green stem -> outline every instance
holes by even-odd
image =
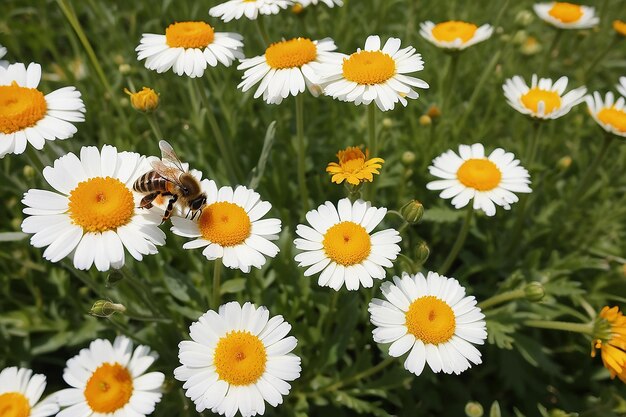
[[[381,371],[398,359],[393,357],[389,357],[378,364],[359,373],[351,377],[326,387],[315,393],[326,392],[330,392],[335,391],[345,386],[353,383],[371,376]]]
[[[270,45],[270,39],[267,31],[265,25],[262,15],[259,15],[256,20],[258,30],[262,40],[263,40],[264,44],[263,46],[266,47]]]
[[[591,180],[602,162],[607,155],[610,145],[612,141],[613,137],[610,133],[606,133],[600,152],[596,156],[596,157],[585,173],[578,187],[569,200],[569,206],[582,200],[585,192]]]
[[[214,261],[213,281],[212,288],[212,297],[209,293],[208,299],[209,303],[209,307],[211,307],[217,311],[220,305],[221,287],[221,280],[222,260],[223,259],[219,258]]]
[[[583,81],[587,81],[590,75],[595,68],[602,60],[608,54],[619,39],[618,36],[615,36],[605,49],[604,49],[596,55],[589,66],[585,71],[583,77]]]
[[[537,320],[528,320],[523,322],[523,324],[529,327],[533,327],[537,328],[557,330],[567,331],[592,335],[593,331],[593,327],[592,323],[576,323],[559,321]]]
[[[474,210],[472,202],[470,200],[465,218],[454,245],[443,264],[439,270],[439,274],[445,275],[449,269],[456,258],[462,247],[465,241],[468,234],[472,219]]]
[[[374,103],[370,103],[367,107],[368,127],[368,136],[370,152],[373,157],[378,157],[378,143],[376,131],[376,106]]]
[[[527,157],[525,164],[529,169],[534,162],[536,157],[539,146],[539,139],[542,126],[541,121],[533,121],[531,138],[528,145],[527,152],[528,152]]]
[[[155,116],[154,112],[151,112],[146,115],[150,126],[157,140],[160,140],[165,139],[159,126],[157,118]]]
[[[150,288],[146,286],[144,282],[136,277],[133,271],[132,272],[126,264],[119,270],[126,280],[135,290],[139,298],[143,300],[144,303],[152,313],[156,317],[163,318],[157,305],[153,302]]]
[[[449,69],[445,80],[444,89],[444,93],[442,101],[441,110],[444,115],[447,113],[448,107],[451,97],[456,77],[460,52],[451,52],[450,57]]]
[[[501,293],[493,296],[479,303],[478,302],[478,307],[482,309],[483,311],[491,307],[513,300],[525,297],[525,290],[522,288]]]
[[[540,72],[539,71],[540,76],[543,76],[548,68],[550,60],[551,60],[560,40],[564,30],[560,29],[556,29],[556,33],[543,61]]]
[[[298,180],[302,202],[302,206],[303,214],[309,211],[309,196],[306,181],[306,146],[304,134],[304,101],[303,94],[299,94],[295,96],[296,110],[296,130],[297,138],[298,174]]]
[[[409,223],[405,221],[404,222],[397,230],[400,235],[409,225]]]

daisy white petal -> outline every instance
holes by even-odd
[[[443,49],[454,50],[462,50],[489,39],[493,33],[493,26],[486,24],[479,27],[474,24],[460,21],[448,21],[436,24],[430,21],[427,21],[420,24],[420,35],[428,41],[438,47]]]
[[[59,406],[55,396],[51,396],[40,401],[46,387],[46,377],[41,374],[33,374],[32,370],[24,368],[10,367],[0,370],[0,410],[8,416],[43,417],[54,415],[59,412]]]
[[[605,131],[621,137],[626,137],[626,98],[621,97],[616,100],[612,92],[608,92],[603,99],[599,92],[594,92],[593,95],[589,95],[584,98],[586,102],[590,113],[594,119]],[[622,77],[620,81],[626,85],[626,77]]]
[[[255,20],[259,14],[264,15],[271,15],[279,13],[280,9],[285,9],[295,3],[291,0],[230,0],[212,7],[208,13],[213,17],[220,17],[224,22],[228,22],[232,20],[237,20],[245,16],[247,19]]]

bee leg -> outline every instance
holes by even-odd
[[[169,201],[165,212],[163,217],[162,222],[163,223],[168,220],[171,216],[173,211],[174,205],[178,199],[178,195],[174,194],[167,193],[168,195],[172,195],[172,196]]]
[[[158,191],[151,193],[143,197],[139,205],[139,208],[144,208],[149,209],[153,207],[152,201],[161,193]]]
[[[185,216],[185,218],[188,218],[190,214],[192,214],[192,209],[190,208]],[[194,217],[193,218],[193,214],[192,216],[191,219],[192,221]]]

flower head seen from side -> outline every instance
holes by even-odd
[[[593,95],[589,95],[585,98],[590,114],[602,129],[610,133],[621,137],[626,138],[626,97],[619,97],[616,101],[613,92],[608,92],[603,99],[599,92],[594,92]]]
[[[535,13],[543,20],[551,25],[561,29],[580,29],[591,28],[599,23],[599,18],[595,13],[595,8],[586,6],[579,5],[567,2],[548,2],[544,3],[538,3],[533,6]]]
[[[625,22],[621,20],[614,20],[612,24],[612,26],[618,36],[626,37],[626,22]]]
[[[623,76],[619,78],[619,82],[616,87],[617,90],[621,96],[626,98],[626,76]]]
[[[59,409],[56,399],[52,396],[40,401],[46,386],[46,377],[41,374],[33,374],[32,370],[24,368],[9,367],[0,370],[0,416],[5,417],[44,417],[56,415]]]
[[[371,207],[370,203],[359,200],[352,203],[347,197],[338,202],[337,207],[328,201],[305,215],[310,226],[301,224],[297,226],[296,232],[299,237],[294,240],[296,248],[303,251],[294,257],[299,266],[307,268],[304,273],[305,277],[320,273],[318,283],[322,287],[326,286],[339,291],[344,284],[348,290],[356,290],[361,286],[368,288],[373,287],[373,279],[384,279],[386,275],[385,269],[393,266],[392,261],[396,259],[400,249],[397,243],[402,240],[397,230],[387,229],[370,234],[383,219],[387,211],[386,208]]]
[[[151,414],[161,399],[161,387],[164,381],[164,374],[160,372],[145,372],[158,357],[148,346],[138,346],[133,350],[133,342],[125,336],[118,336],[111,345],[110,340],[100,339],[93,340],[89,347],[81,350],[79,354],[68,360],[62,377],[70,387],[61,391],[56,394],[61,407],[65,407],[56,417],[86,417],[107,415],[144,417]]]
[[[430,271],[426,277],[420,273],[414,275],[404,274],[400,277],[394,277],[392,282],[383,282],[381,289],[384,299],[374,298],[369,305],[370,319],[375,328],[373,332],[374,342],[382,344],[390,344],[389,355],[393,357],[399,357],[409,352],[404,364],[405,369],[417,375],[421,374],[426,364],[436,373],[459,374],[472,366],[482,363],[481,354],[474,345],[482,345],[487,337],[486,325],[484,317],[473,296],[466,296],[465,290],[456,279],[444,277]]]
[[[208,13],[213,17],[221,18],[224,22],[228,22],[232,20],[237,20],[245,16],[247,18],[254,21],[260,15],[274,15],[294,4],[293,0],[230,0],[212,7]]]
[[[272,218],[262,219],[272,207],[269,202],[261,201],[258,193],[243,186],[238,186],[234,189],[229,186],[218,188],[214,181],[205,179],[200,184],[207,197],[206,204],[201,213],[195,220],[179,217],[172,217],[172,230],[175,234],[194,239],[182,245],[184,249],[204,248],[202,253],[208,260],[222,259],[224,265],[233,269],[239,269],[246,273],[253,267],[260,269],[267,261],[266,257],[275,257],[280,249],[271,241],[277,239],[281,229],[281,220]]]
[[[85,106],[81,98],[81,93],[74,87],[63,87],[45,95],[38,88],[41,78],[41,65],[34,63],[30,63],[27,68],[23,63],[16,63],[5,68],[0,65],[0,159],[8,154],[20,154],[24,152],[28,143],[38,150],[42,149],[46,141],[61,140],[71,138],[78,130],[73,123],[84,121]]]
[[[334,41],[329,38],[314,41],[307,38],[300,37],[273,43],[267,48],[264,55],[242,60],[237,69],[245,71],[241,83],[237,86],[244,92],[259,84],[254,95],[255,99],[262,96],[265,101],[272,104],[278,104],[290,95],[295,96],[303,92],[306,86],[312,94],[316,96],[321,92],[319,73],[320,67],[331,60],[337,54],[332,52],[336,49]]]
[[[463,50],[478,43],[482,42],[490,38],[493,33],[493,26],[486,24],[479,27],[474,24],[461,21],[448,21],[436,24],[430,21],[427,21],[420,24],[420,35],[428,41],[439,48],[451,50]]]
[[[425,67],[420,56],[412,46],[401,48],[401,40],[397,38],[389,38],[382,48],[380,36],[369,36],[366,41],[364,50],[359,50],[349,56],[337,54],[329,64],[324,66],[321,74],[324,79],[325,94],[341,101],[353,102],[357,105],[375,103],[381,111],[392,110],[399,101],[405,107],[408,103],[407,99],[416,99],[420,96],[413,88],[428,89],[429,85],[423,80],[407,75],[414,72],[420,71]]]
[[[600,350],[602,361],[604,365],[609,371],[612,378],[618,377],[622,382],[626,383],[626,318],[617,306],[610,308],[606,305],[601,311],[598,317],[598,321],[595,327],[598,328],[600,334],[594,335],[595,339],[593,343],[593,348],[591,354],[594,358],[597,350]]]
[[[297,344],[296,337],[288,336],[291,326],[281,315],[270,317],[268,309],[262,306],[257,308],[252,303],[246,303],[242,306],[237,302],[230,302],[221,306],[218,312],[210,310],[190,326],[191,341],[182,341],[179,345],[179,359],[182,365],[174,370],[174,375],[177,380],[184,381],[185,394],[195,403],[198,412],[208,409],[212,412],[231,417],[239,411],[244,416],[264,415],[266,403],[276,407],[283,402],[283,396],[288,395],[291,388],[289,382],[298,379],[301,371],[301,359],[292,353]]]
[[[335,183],[340,184],[344,181],[352,185],[358,185],[364,182],[372,182],[374,174],[378,174],[384,162],[383,158],[370,158],[367,148],[364,154],[360,147],[349,147],[344,150],[340,150],[337,154],[338,162],[330,162],[325,170],[332,175],[331,181]]]
[[[220,63],[227,67],[231,65],[235,60],[243,58],[243,37],[237,33],[217,32],[208,23],[201,21],[176,22],[167,27],[164,35],[151,33],[143,34],[140,43],[136,48],[138,61],[145,60],[146,68],[162,73],[171,69],[179,76],[185,75],[191,78],[201,77],[208,66],[215,67]]]
[[[503,91],[508,104],[520,113],[524,114],[536,119],[555,119],[565,115],[575,106],[584,101],[584,97],[587,92],[586,86],[580,87],[565,93],[568,82],[568,78],[564,76],[560,78],[555,82],[547,78],[539,79],[535,73],[532,77],[530,86],[529,87],[519,75],[506,80],[503,86]]]
[[[147,87],[143,87],[142,90],[133,93],[127,89],[124,89],[124,91],[129,97],[132,106],[135,110],[148,113],[153,111],[157,109],[159,105],[159,95],[156,91],[152,89]]]
[[[494,216],[498,205],[509,211],[511,205],[519,200],[515,193],[531,193],[529,172],[520,165],[520,161],[511,153],[499,148],[495,149],[489,156],[485,156],[484,148],[482,144],[477,143],[472,145],[459,145],[459,155],[451,149],[436,158],[428,169],[431,174],[442,179],[427,183],[428,190],[442,190],[440,197],[444,199],[452,198],[451,203],[458,209],[464,207],[473,199],[473,208],[484,211],[487,216]]]
[[[125,249],[134,259],[141,260],[144,255],[157,253],[156,245],[164,245],[166,236],[159,228],[162,212],[138,208],[142,195],[134,192],[132,187],[135,180],[150,169],[144,157],[132,152],[118,152],[114,146],[105,145],[101,150],[95,147],[82,147],[79,157],[72,153],[67,154],[54,161],[54,165],[44,168],[43,173],[46,180],[55,191],[32,189],[25,193],[22,202],[26,207],[23,211],[27,216],[22,223],[22,232],[33,234],[30,243],[37,248],[47,247],[42,256],[52,262],[57,262],[69,255],[77,269],[86,270],[94,264],[99,271],[106,271],[112,268],[121,268],[125,262]]]
[[[323,3],[327,5],[327,6],[331,8],[335,6],[335,5],[339,6],[343,6],[343,0],[296,0],[296,3],[302,5],[303,7],[307,7],[311,5],[316,5],[319,3]]]

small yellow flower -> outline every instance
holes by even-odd
[[[613,22],[613,29],[620,35],[626,37],[626,22],[620,20],[616,20],[614,21]]]
[[[145,87],[143,87],[141,91],[133,93],[127,89],[124,89],[124,92],[130,96],[130,100],[132,107],[139,111],[144,112],[151,112],[157,109],[159,105],[159,94],[152,89]]]
[[[612,379],[616,376],[623,382],[626,383],[626,318],[619,310],[617,306],[610,308],[606,305],[599,314],[600,322],[600,333],[604,333],[595,337],[594,345],[591,353],[591,357],[595,357],[597,348],[601,350],[601,357],[604,365],[609,371]],[[601,328],[607,326],[606,330]]]
[[[302,4],[298,3],[297,3],[293,5],[291,10],[293,14],[301,14],[303,11],[304,13],[304,7]]]
[[[345,179],[349,184],[358,185],[363,181],[373,182],[373,174],[380,174],[379,170],[384,162],[382,158],[373,158],[369,159],[369,152],[366,148],[365,155],[359,147],[349,147],[344,150],[340,150],[336,155],[340,163],[330,162],[325,170],[332,175],[331,181],[340,185]]]

